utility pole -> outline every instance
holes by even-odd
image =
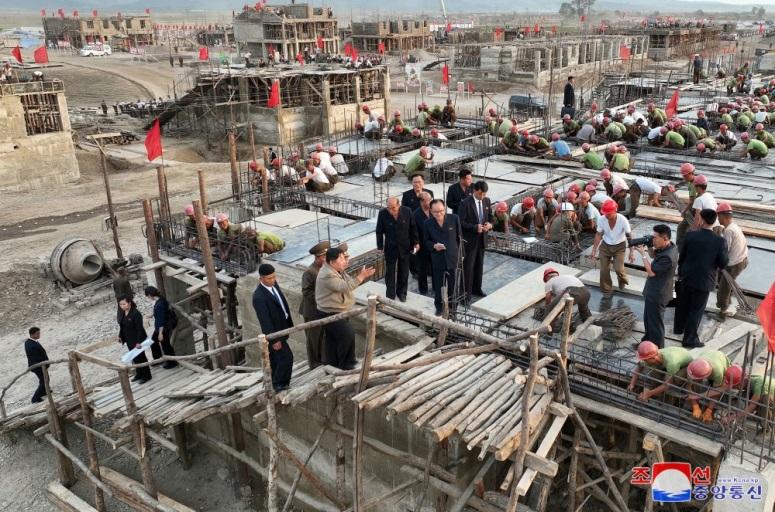
[[[116,251],[117,259],[123,259],[123,255],[118,235],[117,221],[114,210],[109,178],[107,171],[107,162],[103,147],[99,140],[101,137],[98,135],[94,135],[89,137],[94,141],[98,148],[100,156],[100,163],[106,195],[109,214],[109,219],[108,221],[112,231],[114,244]]]

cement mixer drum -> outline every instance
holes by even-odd
[[[82,285],[95,280],[103,273],[104,261],[90,240],[76,238],[68,238],[59,243],[52,253],[50,260],[51,268],[58,281],[67,284]]]

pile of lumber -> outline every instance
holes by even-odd
[[[48,423],[47,412],[47,401],[45,401],[18,409],[13,411],[0,421],[0,434],[7,433],[19,429],[36,429]],[[57,398],[55,402],[58,410],[62,416],[67,414],[68,418],[79,419],[81,415],[80,407],[77,395],[72,393],[60,398]]]
[[[359,407],[366,410],[384,407],[388,415],[405,414],[416,427],[428,430],[440,441],[457,432],[470,450],[479,447],[481,461],[489,451],[494,453],[497,460],[506,460],[522,443],[522,422],[527,421],[532,433],[552,403],[552,395],[548,392],[545,378],[539,377],[532,396],[525,397],[522,392],[526,378],[521,369],[513,365],[512,361],[499,354],[485,353],[477,355],[464,355],[454,356],[437,363],[411,367],[403,371],[391,370],[371,372],[370,378],[390,378],[389,382],[371,387],[351,398]],[[522,400],[529,400],[530,413],[528,418],[521,418]]]

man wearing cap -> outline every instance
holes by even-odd
[[[482,297],[486,295],[482,289],[483,261],[487,237],[487,232],[491,231],[493,218],[490,199],[486,197],[489,185],[484,181],[477,181],[473,186],[473,193],[461,201],[458,212],[465,242],[464,273],[464,283],[466,295],[469,300],[473,294]]]
[[[313,261],[303,273],[301,286],[302,296],[298,313],[302,315],[306,323],[318,318],[315,295],[316,280],[319,272],[325,261],[326,252],[330,247],[330,242],[322,241],[313,246],[308,252],[315,257]],[[305,329],[307,358],[310,369],[323,364],[324,348],[324,331],[322,325]]]
[[[577,122],[573,120],[569,114],[565,114],[563,117],[563,133],[568,137],[574,137],[578,132],[581,126]]]
[[[455,109],[453,103],[451,99],[447,99],[446,104],[442,111],[441,116],[441,124],[446,127],[453,128],[456,120],[456,114]]]
[[[618,206],[614,200],[610,199],[603,203],[601,211],[602,215],[598,220],[597,230],[594,240],[590,258],[595,261],[599,248],[600,264],[600,289],[606,295],[610,295],[613,290],[612,280],[610,274],[610,269],[612,265],[617,275],[619,290],[623,289],[628,283],[624,262],[628,242],[631,238],[631,228],[627,218],[618,213]],[[634,259],[634,254],[630,250],[630,261]]]
[[[392,155],[392,151],[386,151],[377,161],[372,171],[372,177],[375,181],[384,182],[389,181],[394,176],[396,172],[394,164],[391,159]]]
[[[687,373],[690,392],[687,398],[692,408],[692,414],[695,419],[701,419],[708,424],[713,418],[714,401],[723,393],[724,378],[730,365],[728,357],[722,352],[718,350],[703,350],[687,367]],[[712,389],[708,389],[703,396],[693,392],[697,385]],[[706,408],[703,413],[700,402],[704,398],[706,402]]]
[[[595,233],[597,228],[597,223],[600,216],[599,210],[592,204],[589,192],[585,190],[579,194],[577,202],[575,206],[578,221],[581,231]]]
[[[695,168],[693,164],[686,162],[680,166],[680,171],[684,183],[686,183],[689,196],[689,202],[686,208],[689,209],[690,216],[692,217],[695,215],[691,211],[692,206],[697,196],[697,191],[694,184],[695,176]],[[685,236],[691,225],[687,219],[687,214],[681,209],[682,219],[677,228],[677,235],[676,244],[680,251]]]
[[[710,231],[717,220],[716,210],[704,209],[699,214],[702,224],[701,229],[687,232],[684,242],[680,247],[678,266],[679,285],[678,302],[675,314],[674,333],[683,335],[682,344],[686,348],[701,347],[705,345],[699,340],[698,331],[710,292],[715,289],[717,272],[725,268],[729,262],[726,240]]]
[[[720,420],[722,424],[727,425],[738,419],[742,419],[755,412],[757,416],[771,422],[771,417],[775,411],[773,400],[775,396],[775,382],[761,374],[747,375],[739,364],[731,364],[725,373],[723,390],[738,390],[742,392],[740,398],[746,401],[746,407],[741,411],[730,412]]]
[[[582,145],[582,150],[584,151],[584,155],[581,159],[584,168],[588,169],[597,170],[601,170],[605,167],[605,163],[602,157],[595,151],[591,151],[591,147],[587,142]]]
[[[734,280],[744,271],[748,264],[748,248],[745,236],[740,227],[733,219],[733,211],[730,203],[722,202],[717,209],[718,220],[723,229],[722,235],[726,242],[729,256],[726,272],[729,277],[720,276],[717,293],[717,306],[722,316],[733,316],[737,312],[730,302],[731,290],[731,285],[727,278]]]
[[[714,211],[718,208],[718,205],[711,193],[707,191],[708,180],[706,176],[700,174],[695,176],[693,183],[697,194],[692,204],[692,208],[694,219],[694,228],[699,229],[702,224],[702,220],[698,214],[704,209],[710,209]],[[715,229],[720,225],[717,221],[714,225],[714,231],[718,231],[720,235],[720,229]]]
[[[418,251],[413,256],[410,260],[410,264],[414,260],[415,276],[418,282],[418,290],[420,294],[426,295],[428,291],[428,287],[427,280],[429,275],[432,275],[431,255],[423,241],[425,222],[431,218],[430,209],[430,204],[433,198],[432,192],[423,190],[419,196],[419,205],[413,212],[413,220],[417,230],[420,243]]]
[[[422,146],[417,153],[411,156],[404,168],[404,174],[411,180],[414,175],[419,174],[425,176],[426,167],[433,163],[433,154],[427,146]]]
[[[768,149],[775,147],[775,137],[770,133],[764,129],[764,125],[762,123],[758,123],[755,128],[756,132],[755,139],[762,142],[766,145]]]
[[[574,303],[577,307],[582,322],[592,316],[589,307],[590,294],[589,291],[580,279],[572,275],[560,275],[556,269],[552,268],[548,268],[544,271],[543,280],[545,284],[545,307],[544,311],[548,314],[553,309],[566,293],[574,299]]]
[[[316,304],[321,318],[327,317],[350,310],[355,302],[353,291],[367,279],[374,275],[375,271],[373,267],[363,267],[355,277],[351,277],[346,271],[349,261],[346,243],[339,247],[327,249],[325,262],[319,272],[316,280],[315,293]],[[346,318],[325,325],[325,341],[324,362],[340,369],[352,369],[356,366],[355,351],[355,333],[348,319]]]
[[[427,128],[430,124],[435,124],[431,118],[429,113],[423,108],[418,114],[415,122],[415,126],[421,130]]]
[[[473,190],[472,186],[473,180],[472,172],[468,169],[463,168],[458,173],[459,181],[448,188],[446,199],[446,205],[453,213],[457,213],[458,208],[463,199],[472,194]]]
[[[639,201],[641,193],[646,195],[647,199],[647,203],[649,206],[660,207],[662,206],[660,200],[663,190],[662,186],[650,179],[640,176],[633,177],[633,184],[631,187],[631,196],[635,185],[639,191],[637,204]]]
[[[751,139],[747,132],[741,133],[741,140],[745,146],[740,156],[744,159],[747,155],[753,160],[760,160],[764,158],[768,155],[768,149],[765,143],[757,139]]]
[[[228,260],[231,251],[242,233],[242,226],[230,223],[229,217],[223,213],[216,214],[216,222],[218,226],[218,231],[217,236],[219,256],[220,260]]]
[[[406,302],[410,255],[416,253],[419,248],[418,234],[411,211],[408,207],[401,206],[397,197],[388,197],[386,208],[381,209],[378,215],[376,228],[377,250],[384,254],[385,270],[386,296],[390,299],[398,298],[401,302]]]
[[[190,204],[185,206],[184,211],[185,215],[184,224],[185,235],[184,244],[186,248],[195,248],[197,244],[198,234],[194,213],[193,205]]]
[[[702,154],[715,152],[716,148],[716,141],[711,137],[706,137],[702,139],[698,143],[696,147],[698,153]]]
[[[424,188],[425,180],[422,174],[416,174],[411,177],[412,189],[405,191],[402,196],[401,201],[401,206],[408,207],[413,213],[420,205],[420,195],[424,192],[428,193],[433,199],[433,193],[431,190]]]
[[[311,155],[314,165],[320,169],[325,174],[329,181],[334,185],[339,181],[338,173],[331,163],[329,154],[325,152],[316,152]],[[325,155],[326,159],[322,159]]]
[[[273,333],[287,329],[293,326],[293,321],[288,303],[277,282],[274,267],[269,264],[260,264],[259,269],[259,282],[252,296],[253,307],[260,324],[262,333],[267,336]],[[288,344],[288,335],[271,340],[269,347],[269,356],[272,375],[272,383],[275,391],[281,391],[287,389],[290,383],[293,363],[293,354]]]
[[[349,174],[349,168],[344,159],[343,155],[339,154],[335,146],[328,147],[328,153],[330,156],[330,161],[335,170],[338,175]]]
[[[581,227],[576,216],[575,208],[572,202],[566,201],[560,204],[560,213],[550,219],[546,231],[545,239],[555,243],[576,247],[579,248],[579,242],[578,237]],[[568,192],[569,197],[571,194],[575,196],[574,192]]]
[[[652,243],[646,252],[646,246],[641,245],[633,248],[640,253],[647,276],[643,292],[644,302],[644,335],[642,340],[650,340],[660,348],[664,348],[664,313],[667,305],[673,297],[675,271],[678,264],[678,257],[677,250],[671,239],[671,230],[669,226],[662,224],[658,224],[653,227]]]
[[[570,148],[567,142],[560,139],[559,133],[553,133],[551,137],[552,141],[550,144],[551,153],[558,158],[564,160],[573,160]]]
[[[509,213],[509,223],[511,228],[521,233],[528,233],[535,217],[536,213],[535,202],[532,197],[525,197],[521,202],[514,205]]]
[[[692,63],[693,77],[693,83],[698,84],[701,76],[702,66],[703,65],[702,60],[699,54],[694,54]]]
[[[707,135],[710,131],[710,129],[705,112],[703,110],[699,110],[697,114],[697,119],[694,125],[705,131]]]
[[[578,141],[585,142],[594,143],[597,138],[597,122],[595,119],[591,119],[583,124],[578,131],[575,136]]]
[[[693,361],[693,357],[687,349],[680,347],[672,347],[660,348],[653,342],[645,340],[638,344],[637,351],[637,356],[639,363],[634,370],[627,391],[634,392],[641,374],[644,374],[643,391],[637,396],[638,400],[645,401],[652,397],[661,395],[670,389],[671,385],[682,385],[686,377],[688,365]],[[653,384],[661,380],[661,384],[648,388]]]
[[[508,118],[503,118],[498,127],[498,136],[503,137],[508,134],[512,127],[516,127],[516,121],[512,119]]]
[[[398,109],[394,113],[393,119],[389,123],[388,127],[390,131],[395,131],[396,126],[401,126],[404,130],[406,127],[401,118],[401,113]]]
[[[655,127],[664,125],[667,120],[667,117],[664,111],[656,106],[652,101],[647,107],[647,117],[650,127],[654,128]]]
[[[447,289],[447,297],[450,303],[455,296],[455,273],[459,260],[459,249],[462,242],[462,231],[459,217],[454,214],[447,214],[447,207],[441,199],[434,199],[430,205],[431,218],[426,221],[423,227],[423,240],[427,251],[431,254],[432,278],[435,295],[434,302],[436,315],[442,315],[443,309],[442,289],[445,285]],[[454,303],[449,305],[454,308]]]
[[[509,213],[508,204],[504,201],[499,201],[493,207],[493,231],[501,233],[509,233]]]
[[[559,204],[554,197],[554,192],[550,186],[544,190],[543,195],[536,205],[536,213],[534,221],[537,232],[545,229],[550,219],[555,215],[559,208]]]
[[[501,139],[500,144],[502,149],[507,153],[513,154],[520,153],[524,152],[524,151],[520,144],[520,135],[519,137],[517,126],[512,126],[509,130],[507,134]]]

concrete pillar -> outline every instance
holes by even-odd
[[[389,119],[390,111],[389,112],[390,104],[390,80],[389,69],[387,66],[385,69],[383,87],[384,109],[384,113],[385,119]]]
[[[361,83],[361,79],[359,75],[356,75],[353,82],[355,90],[354,94],[355,98],[356,108],[356,119],[359,119],[360,113],[358,109],[360,109],[361,98],[360,89]]]
[[[535,62],[535,70],[536,76],[540,73],[542,65],[542,57],[543,51],[540,49],[536,49],[534,50]]]
[[[330,109],[331,105],[330,90],[330,83],[327,78],[322,81],[322,97],[323,105],[324,121],[323,126],[324,134],[328,137],[332,134],[331,126],[331,114]]]
[[[581,43],[579,47],[579,62],[580,64],[584,64],[586,63],[587,53],[587,43]]]
[[[238,109],[239,115],[243,122],[247,122],[248,113],[249,105],[249,88],[248,84],[247,77],[241,76],[238,79],[238,84],[239,90],[240,100],[246,107]]]

